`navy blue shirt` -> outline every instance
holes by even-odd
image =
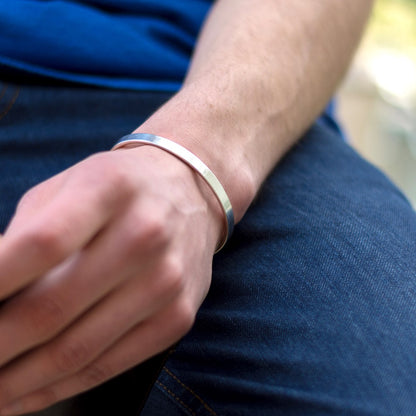
[[[198,32],[207,12],[212,4],[211,0],[88,0],[81,1],[69,0],[0,0],[0,64],[33,73],[64,80],[85,83],[98,86],[139,90],[158,90],[173,91],[178,89],[186,72]]]

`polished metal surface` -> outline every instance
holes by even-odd
[[[197,172],[211,188],[220,204],[225,214],[225,231],[223,239],[216,249],[216,253],[222,249],[228,240],[232,233],[234,225],[234,216],[232,206],[229,198],[220,182],[212,171],[196,156],[191,152],[182,146],[168,139],[156,135],[141,133],[136,133],[122,137],[111,150],[129,147],[144,145],[151,145],[162,149],[170,153],[184,162]]]

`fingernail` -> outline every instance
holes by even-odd
[[[23,413],[23,405],[21,401],[15,401],[4,407],[0,412],[0,416],[15,416]]]

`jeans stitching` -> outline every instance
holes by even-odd
[[[171,377],[177,382],[185,389],[197,399],[212,416],[218,416],[216,412],[196,393],[189,387],[186,385],[174,374],[166,367],[162,368],[165,372],[167,374]]]
[[[156,383],[159,386],[164,390],[175,400],[191,413],[192,416],[197,416],[197,414],[185,403],[174,393],[166,386],[164,384],[157,380]]]
[[[1,113],[0,111],[0,120],[4,118],[9,112],[12,108],[16,101],[20,93],[20,87],[17,87],[17,88],[13,96],[9,102],[7,104],[5,108]],[[5,94],[7,90],[7,84],[2,90],[0,99],[2,99]]]

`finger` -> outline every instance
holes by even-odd
[[[177,277],[170,271],[161,279],[153,279],[153,282],[145,283],[140,279],[131,280],[115,293],[110,295],[69,328],[52,341],[43,345],[11,363],[0,372],[0,401],[6,395],[10,397],[19,397],[38,389],[64,377],[77,372],[95,359],[135,326],[169,303],[181,290]],[[31,377],[26,376],[31,373]]]
[[[90,389],[121,373],[160,352],[167,349],[182,337],[191,327],[194,321],[195,313],[186,300],[173,303],[162,312],[150,320],[146,321],[134,328],[128,333],[114,346],[76,374],[33,393],[10,402],[11,408],[9,414],[6,407],[1,408],[0,415],[19,414],[40,410],[64,399]],[[11,412],[14,406],[19,412]]]
[[[103,186],[93,187],[96,181],[87,178],[81,181],[78,173],[73,178],[62,180],[62,187],[57,191],[54,183],[50,187],[48,182],[43,184],[42,193],[50,192],[54,194],[48,198],[47,203],[39,207],[35,215],[27,208],[17,211],[11,226],[4,236],[0,252],[0,298],[4,298],[17,291],[39,276],[51,269],[77,250],[86,245],[108,221],[112,214],[112,208]],[[39,192],[39,188],[35,188],[32,192]],[[37,199],[28,195],[28,198]]]
[[[172,264],[166,264],[161,260],[168,246],[158,237],[149,242],[149,235],[153,232],[150,228],[154,227],[148,219],[135,227],[131,227],[132,219],[127,215],[121,217],[99,236],[85,249],[75,255],[4,305],[0,317],[0,333],[9,335],[0,339],[0,366],[20,354],[52,338],[119,285],[133,276],[140,276],[145,285],[150,278],[149,274],[151,270],[159,274],[159,279],[163,276],[164,270],[178,267]],[[137,212],[147,212],[139,208]],[[154,251],[156,255],[149,255]]]
[[[13,229],[17,229],[25,226],[28,218],[34,216],[54,198],[58,191],[62,188],[63,174],[59,174],[35,186],[29,191],[25,193],[19,202],[16,208],[16,212],[9,224],[6,231],[10,232]],[[15,215],[18,211],[19,215]]]

